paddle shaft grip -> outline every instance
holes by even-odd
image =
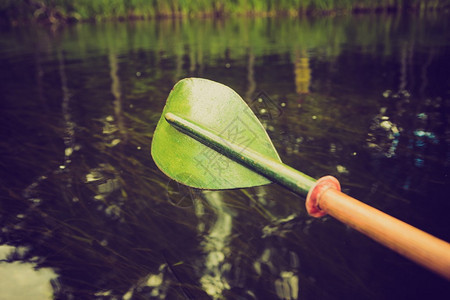
[[[322,192],[318,200],[318,206],[328,214],[400,254],[450,280],[450,244],[410,225],[376,209],[357,200],[335,189],[330,188]]]

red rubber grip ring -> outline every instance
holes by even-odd
[[[306,203],[305,203],[308,214],[314,217],[318,218],[323,216],[328,213],[320,208],[319,201],[321,194],[328,189],[331,188],[335,189],[339,191],[341,190],[340,183],[335,177],[331,176],[325,176],[316,181],[316,183],[309,191],[306,199]]]

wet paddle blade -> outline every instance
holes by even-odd
[[[176,129],[166,121],[164,116],[168,113],[172,113],[214,133],[226,141],[239,145],[243,148],[250,149],[277,161],[281,161],[270,139],[262,125],[248,106],[238,94],[230,88],[222,84],[209,80],[197,78],[187,78],[178,82],[171,91],[153,137],[151,151],[153,159],[159,168],[167,175],[178,182],[192,187],[206,189],[220,189],[241,188],[261,185],[271,183],[268,179],[252,171]]]

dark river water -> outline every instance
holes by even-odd
[[[237,91],[261,119],[284,163],[316,178],[329,174],[339,178],[345,193],[450,242],[450,19],[448,15],[370,16],[366,15],[309,19],[241,19],[82,24],[60,28],[26,27],[0,30],[0,299],[419,299],[444,298],[450,296],[450,283],[329,217],[311,218],[305,210],[304,199],[275,184],[227,191],[199,191],[175,184],[157,168],[150,155],[152,136],[170,90],[178,80],[187,77],[201,77],[221,82]]]

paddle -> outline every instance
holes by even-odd
[[[309,214],[318,217],[328,214],[404,256],[450,280],[450,244],[401,221],[340,192],[340,184],[336,178],[328,176],[316,180],[282,163],[269,137],[258,119],[239,95],[227,86],[209,80],[197,78],[188,78],[178,82],[171,91],[153,137],[151,151],[153,159],[162,172],[173,179],[188,186],[203,189],[226,189],[250,187],[275,182],[302,196],[306,196],[306,207]]]

